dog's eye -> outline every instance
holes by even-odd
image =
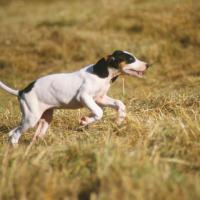
[[[131,56],[128,60],[129,63],[131,63],[135,61],[136,60],[132,57]]]

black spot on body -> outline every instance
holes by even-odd
[[[19,91],[19,95],[20,97],[23,93],[27,93],[31,91],[34,86],[35,82],[34,80],[33,82],[32,82],[26,87],[22,90]]]

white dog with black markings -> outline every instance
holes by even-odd
[[[11,94],[18,96],[19,101],[22,114],[22,119],[20,125],[9,132],[11,144],[17,144],[22,133],[35,126],[38,124],[38,127],[33,138],[44,136],[52,119],[53,113],[53,109],[57,108],[72,109],[76,109],[86,107],[91,111],[90,115],[81,118],[81,125],[87,125],[101,119],[103,115],[102,107],[112,107],[118,111],[117,123],[121,123],[124,119],[126,115],[125,109],[125,105],[119,100],[114,99],[107,96],[107,93],[110,87],[110,83],[116,80],[117,77],[121,74],[125,74],[133,76],[142,77],[145,71],[148,67],[148,64],[139,60],[129,52],[116,50],[113,54],[99,60],[96,64],[92,64],[72,73],[64,73],[48,75],[40,78],[30,84],[24,89],[19,91],[12,89],[4,84],[0,80],[0,87]]]

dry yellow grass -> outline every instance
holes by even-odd
[[[115,112],[110,109],[105,109],[105,115],[102,120],[86,129],[77,130],[79,111],[60,110],[55,113],[53,122],[46,137],[29,148],[33,130],[22,136],[19,148],[14,149],[9,146],[7,132],[19,122],[20,116],[16,98],[0,91],[0,199],[4,200],[17,199],[37,199],[120,200],[147,200],[159,200],[163,199],[178,200],[196,200],[200,198],[200,72],[199,51],[200,39],[199,28],[200,16],[199,12],[200,4],[198,0],[134,0],[116,1],[103,0],[95,1],[89,0],[47,1],[12,1],[0,0],[0,80],[5,82],[16,88],[22,88],[31,81],[43,75],[56,72],[72,71],[95,61],[117,49],[123,49],[131,51],[138,57],[147,61],[156,63],[148,72],[145,79],[133,78],[129,77],[125,78],[125,92],[122,94],[122,78],[113,84],[110,95],[123,100],[127,106],[128,115],[126,121],[119,127],[114,122]],[[88,112],[81,109],[81,113]]]

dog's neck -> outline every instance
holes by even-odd
[[[100,78],[104,78],[105,79],[109,82],[114,82],[121,73],[119,70],[119,69],[109,66],[109,63],[105,60],[107,59],[103,58],[101,59],[97,62],[97,63],[92,66],[93,70],[93,73],[100,77]]]
[[[108,68],[109,73],[109,77],[108,75],[109,82],[112,82],[112,84],[115,80],[116,82],[116,80],[121,74],[121,72],[119,70],[111,68]]]

